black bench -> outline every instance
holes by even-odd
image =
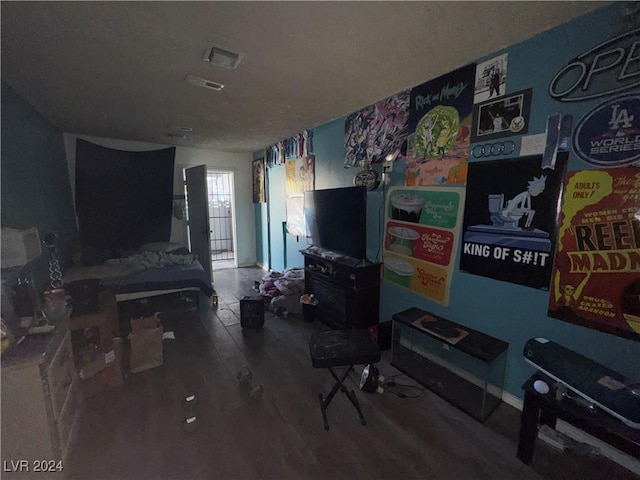
[[[326,409],[339,389],[345,394],[356,409],[360,418],[362,425],[366,425],[359,403],[353,390],[348,390],[344,382],[354,366],[379,362],[381,356],[379,348],[367,329],[361,330],[336,330],[312,333],[309,340],[309,346],[313,368],[327,368],[336,381],[331,390],[326,396],[319,394],[320,403],[325,430],[330,430],[326,414]],[[333,367],[346,367],[340,377],[334,372]]]

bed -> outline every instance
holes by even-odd
[[[184,248],[168,242],[163,242],[158,245],[154,244],[155,250],[149,245],[141,247],[138,252],[119,258],[111,258],[98,265],[80,265],[72,267],[64,274],[65,284],[75,301],[89,308],[97,291],[108,291],[114,294],[117,302],[158,296],[183,292],[195,292],[197,299],[201,293],[209,298],[214,292],[213,286],[200,262]],[[169,249],[173,246],[174,250]]]

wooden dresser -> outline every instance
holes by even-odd
[[[1,364],[1,381],[2,395],[1,402],[2,478],[61,478],[63,464],[81,400],[67,320],[50,334],[25,337],[24,341],[3,354]]]

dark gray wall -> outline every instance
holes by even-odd
[[[62,258],[67,262],[78,248],[78,238],[68,170],[65,155],[62,133],[3,81],[1,87],[1,225],[17,228],[37,227],[41,238],[50,230],[59,235],[57,243]],[[48,287],[48,254],[44,253],[31,264],[37,289],[41,292]],[[3,272],[3,278],[9,280],[18,273],[13,268],[11,272]]]

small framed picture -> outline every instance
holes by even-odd
[[[264,158],[260,158],[253,161],[253,203],[266,203],[265,175],[265,165]]]
[[[474,105],[474,111],[471,138],[472,142],[477,142],[527,133],[528,129],[530,109],[532,97],[532,89],[527,89]]]

